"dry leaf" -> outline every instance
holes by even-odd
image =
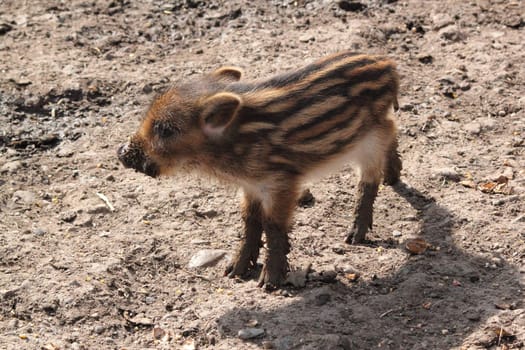
[[[424,309],[429,310],[430,310],[432,303],[430,302],[425,302],[427,303],[423,303],[422,306]]]
[[[462,186],[470,188],[476,188],[476,183],[474,181],[469,179],[470,180],[464,180],[459,182]]]
[[[413,239],[407,240],[406,244],[406,248],[410,253],[415,254],[421,254],[425,252],[430,245],[430,244],[425,241],[424,239],[420,238],[417,238]]]
[[[349,273],[345,275],[345,276],[349,281],[354,282],[359,278],[359,274],[355,273]]]
[[[478,189],[482,192],[485,193],[491,193],[497,185],[497,183],[495,182],[489,182],[485,183],[482,183],[478,185]]]
[[[491,329],[493,333],[495,333],[498,338],[511,338],[515,336],[501,327],[496,327]]]

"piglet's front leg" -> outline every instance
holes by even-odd
[[[250,271],[255,268],[259,254],[261,243],[261,238],[263,229],[262,222],[262,209],[260,201],[245,193],[243,207],[244,234],[238,252],[230,265],[229,265],[224,273],[230,277],[246,277]]]
[[[286,190],[281,190],[274,193],[272,197],[271,208],[265,208],[263,215],[263,227],[266,234],[267,248],[268,249],[266,259],[259,280],[259,287],[263,287],[268,290],[272,290],[284,284],[289,267],[287,259],[287,255],[290,251],[290,245],[288,235],[291,227],[290,223],[293,211],[297,201],[298,195],[294,186],[287,186]]]

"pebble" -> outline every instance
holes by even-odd
[[[330,294],[321,293],[323,294],[318,294],[315,298],[315,303],[317,306],[321,306],[327,303],[331,300],[331,298]]]
[[[59,219],[62,221],[70,223],[74,221],[76,219],[77,215],[78,214],[74,211],[65,211],[67,212],[63,212],[59,215]]]
[[[341,0],[338,3],[339,8],[345,11],[353,12],[357,12],[362,11],[367,8],[367,5],[357,1],[353,1]]]
[[[19,320],[15,318],[11,320],[10,320],[8,324],[8,329],[9,329],[13,330],[17,328],[19,324]]]
[[[471,321],[475,322],[480,320],[481,316],[480,313],[475,310],[468,310],[465,314],[466,318]]]
[[[15,172],[22,167],[22,162],[18,160],[16,160],[14,161],[8,162],[3,165],[0,169],[0,172],[3,173],[11,173]]]
[[[442,178],[447,179],[445,180],[455,181],[455,182],[459,181],[461,177],[460,175],[455,169],[451,168],[442,168],[437,170],[436,169],[435,177]]]
[[[238,337],[243,340],[250,339],[263,335],[265,333],[264,329],[258,328],[246,328],[238,331]]]
[[[502,205],[506,203],[513,202],[520,200],[522,197],[519,195],[510,195],[512,196],[507,196],[502,198],[496,199],[495,199],[491,201],[492,205],[498,206]]]
[[[498,257],[492,257],[491,260],[491,262],[497,266],[502,266],[503,264],[503,259],[502,259]]]
[[[312,41],[315,41],[315,37],[313,35],[309,34],[307,34],[300,36],[299,39],[300,42],[305,43]]]
[[[41,228],[36,228],[34,229],[33,230],[33,234],[37,236],[42,236],[46,234],[48,232],[45,229]]]
[[[502,174],[504,176],[510,180],[514,179],[514,170],[510,167],[504,167]]]
[[[105,328],[103,326],[99,325],[94,327],[94,332],[98,334],[102,334],[104,332]]]
[[[285,283],[288,284],[292,285],[297,288],[300,288],[305,287],[306,283],[307,276],[309,272],[310,267],[307,267],[307,268],[289,272],[286,278],[286,279]]]
[[[481,124],[478,122],[472,122],[464,125],[463,128],[466,131],[471,134],[476,135],[480,134],[481,130]]]
[[[216,265],[226,254],[227,252],[223,250],[205,249],[206,250],[201,250],[192,256],[188,265],[189,268],[193,268],[208,267]]]
[[[70,157],[74,154],[75,150],[73,146],[69,144],[68,144],[61,146],[57,153],[56,152],[57,157],[62,158],[66,158]]]
[[[109,213],[110,211],[110,209],[104,204],[97,204],[99,205],[94,205],[89,207],[86,209],[87,213],[92,214],[102,214]]]
[[[159,327],[155,327],[154,329],[153,327],[153,338],[157,340],[161,339],[166,334],[165,330]]]
[[[433,23],[433,25],[432,29],[436,31],[440,29],[455,23],[454,22],[454,21],[450,14],[444,13],[436,13],[438,14],[433,15],[431,19]]]
[[[85,227],[89,227],[93,225],[93,219],[91,215],[85,214],[81,214],[76,218],[75,223],[76,226]]]
[[[274,346],[273,342],[269,341],[266,341],[262,342],[262,345],[263,349],[273,349],[275,348],[275,344]]]
[[[459,84],[459,88],[463,91],[466,91],[470,89],[471,88],[471,84],[468,82],[462,82]]]
[[[402,236],[402,233],[400,231],[396,230],[394,230],[392,234],[393,234],[394,237],[398,237]]]
[[[23,190],[19,190],[14,192],[13,197],[13,201],[16,202],[20,201],[24,204],[26,204],[30,205],[36,202],[36,194],[32,192]]]

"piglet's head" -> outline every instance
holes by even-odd
[[[241,97],[234,93],[224,91],[225,86],[240,79],[241,74],[238,69],[230,67],[223,67],[200,79],[169,90],[154,100],[140,126],[137,132],[131,137],[129,141],[119,146],[117,153],[119,160],[125,167],[134,169],[152,177],[168,174],[187,164],[205,163],[212,156],[218,145],[224,142],[236,119],[237,114],[243,103]]]

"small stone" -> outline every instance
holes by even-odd
[[[1,22],[0,25],[0,35],[3,35],[7,33],[13,29],[13,26],[10,24],[5,22]]]
[[[97,204],[99,205],[94,205],[89,207],[86,209],[87,213],[92,214],[103,214],[111,212],[109,208],[104,204]]]
[[[466,39],[466,34],[462,31],[455,25],[451,24],[453,25],[450,25],[446,26],[439,30],[439,36],[444,39],[453,42],[457,42]]]
[[[356,12],[362,11],[366,9],[367,5],[357,1],[340,0],[338,3],[339,8],[345,11]]]
[[[430,55],[426,54],[428,55],[422,55],[418,56],[418,60],[423,64],[432,64],[434,60],[434,58]]]
[[[471,86],[472,85],[468,82],[461,82],[460,84],[459,82],[459,87],[462,91],[466,91],[470,90]]]
[[[223,250],[204,249],[206,250],[201,250],[192,256],[188,265],[189,268],[197,268],[214,266],[225,256],[227,252]]]
[[[466,318],[471,321],[475,322],[479,321],[481,317],[480,313],[475,310],[468,310],[465,314]]]
[[[504,176],[508,179],[510,180],[514,179],[514,169],[513,171],[512,167],[504,167],[502,174]]]
[[[297,288],[301,288],[305,287],[306,283],[307,276],[310,270],[311,266],[312,265],[309,265],[305,268],[300,270],[294,271],[289,272],[286,278],[285,283],[286,284],[288,284],[292,285]]]
[[[478,122],[471,122],[469,123],[464,125],[463,128],[464,130],[473,135],[477,135],[480,134],[481,130],[481,124]]]
[[[59,215],[59,219],[62,221],[70,223],[74,221],[76,219],[77,215],[78,214],[74,211],[66,211],[68,212],[63,212]]]
[[[274,349],[275,347],[276,346],[272,343],[274,342],[268,341],[263,341],[262,344],[263,349]]]
[[[71,157],[74,153],[75,151],[72,145],[71,144],[68,144],[61,146],[57,153],[56,152],[57,157],[62,158],[66,158]]]
[[[490,259],[492,260],[491,261],[497,266],[502,266],[503,264],[503,259],[502,259],[498,257],[494,257]]]
[[[159,327],[155,327],[154,329],[153,327],[153,338],[157,340],[159,340],[163,337],[164,337],[166,333],[163,329]]]
[[[327,283],[332,283],[336,281],[337,273],[338,272],[331,270],[327,270],[329,271],[315,272],[308,274],[308,280],[313,281],[317,281]]]
[[[460,180],[461,176],[460,175],[455,169],[451,168],[442,168],[435,171],[434,178],[436,178],[448,180],[456,182]]]
[[[20,202],[24,204],[30,205],[36,202],[36,194],[32,192],[23,190],[18,190],[20,191],[15,191],[13,195],[13,201],[16,202]]]
[[[18,327],[19,321],[19,320],[15,318],[11,320],[10,320],[8,324],[8,329],[14,330]]]
[[[151,296],[147,296],[145,299],[145,303],[148,304],[153,304],[156,300],[156,298]]]
[[[300,42],[305,43],[312,41],[315,41],[315,37],[313,35],[309,34],[307,34],[300,36],[299,39]]]
[[[101,334],[105,331],[105,327],[101,326],[102,325],[98,325],[94,327],[94,331],[95,333],[100,335]]]
[[[448,335],[449,333],[450,332],[446,329],[442,329],[441,332],[443,335]]]
[[[41,228],[36,228],[34,229],[33,230],[33,234],[37,236],[42,236],[46,234],[48,232],[45,229]]]
[[[470,275],[469,277],[469,281],[473,283],[476,283],[480,281],[480,279],[479,275]]]
[[[315,303],[317,306],[321,306],[327,303],[331,300],[331,298],[330,294],[323,293],[318,295],[315,298]]]
[[[298,200],[298,205],[305,208],[308,207],[312,207],[315,203],[315,198],[309,189],[305,189],[301,194]]]
[[[394,237],[398,237],[402,236],[402,233],[400,231],[396,230],[394,230],[392,234],[393,234]]]
[[[204,211],[202,212],[198,211],[197,210],[195,214],[199,217],[206,218],[210,219],[218,216],[218,212],[217,211],[212,209],[213,210]]]
[[[449,15],[451,14],[443,13],[438,13],[431,17],[431,19],[433,23],[433,25],[432,29],[437,31],[443,28],[452,24],[454,24],[454,19]]]
[[[245,340],[254,338],[262,335],[265,333],[264,329],[258,328],[246,328],[238,331],[238,337],[241,339]]]
[[[153,90],[152,86],[150,85],[152,84],[145,84],[142,89],[142,91],[144,94],[148,94],[152,92]]]
[[[75,224],[76,226],[85,227],[89,227],[93,225],[93,220],[92,216],[84,213],[76,217]]]
[[[105,178],[107,182],[108,181],[113,182],[115,181],[115,179],[114,175],[110,174]]]
[[[5,163],[0,169],[0,172],[3,173],[13,173],[20,169],[22,166],[22,162],[17,160],[15,161],[13,161]]]

